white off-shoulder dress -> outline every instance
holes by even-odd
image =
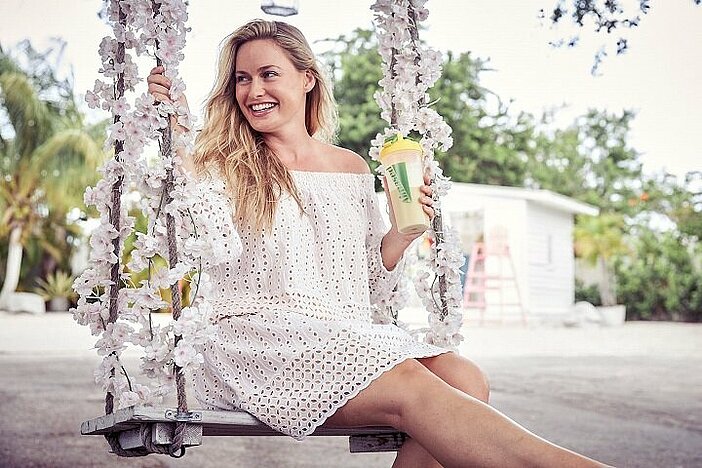
[[[274,429],[298,439],[308,436],[331,415],[383,373],[406,359],[440,355],[448,350],[418,341],[395,325],[373,324],[371,317],[373,305],[391,293],[402,272],[401,263],[389,272],[382,264],[380,243],[388,229],[379,212],[372,174],[291,171],[306,214],[301,214],[297,203],[287,194],[279,202],[271,233],[234,228],[231,204],[224,191],[222,179],[211,178],[199,185],[202,203],[193,208],[194,215],[203,220],[219,241],[223,263],[204,262],[214,286],[214,294],[209,298],[215,311],[218,334],[203,350],[204,364],[194,377],[196,398],[208,409],[243,409]]]

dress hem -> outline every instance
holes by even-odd
[[[344,406],[347,402],[355,397],[366,388],[374,381],[387,371],[391,370],[403,362],[409,359],[414,359],[432,357],[438,356],[453,351],[449,349],[439,349],[431,352],[410,354],[402,356],[396,359],[389,361],[388,365],[379,369],[360,383],[361,384],[342,400],[337,403],[306,431],[301,436],[288,435],[296,440],[301,441],[309,436],[340,408]]]

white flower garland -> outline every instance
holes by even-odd
[[[153,49],[165,68],[165,75],[172,81],[171,98],[175,103],[186,87],[178,75],[178,66],[184,55],[187,13],[183,0],[110,0],[105,4],[104,16],[112,27],[113,37],[103,37],[99,49],[102,60],[100,72],[113,83],[96,80],[94,88],[85,95],[89,107],[111,111],[116,122],[109,127],[106,148],[120,141],[124,149],[100,169],[104,177],[93,187],[86,188],[85,203],[96,207],[100,215],[100,224],[91,235],[90,266],[75,280],[74,287],[79,296],[77,307],[72,311],[77,322],[90,327],[92,335],[101,336],[95,345],[103,360],[95,373],[96,382],[117,399],[120,407],[159,401],[174,388],[173,364],[187,372],[203,362],[199,349],[215,332],[210,322],[211,308],[203,297],[211,286],[206,275],[200,272],[201,257],[207,254],[210,242],[201,223],[190,215],[188,207],[197,203],[193,181],[185,175],[175,154],[175,148],[190,149],[191,137],[173,132],[172,153],[148,163],[142,153],[147,142],[160,136],[159,130],[168,126],[168,114],[175,114],[180,125],[190,129],[193,118],[184,106],[161,104],[157,106],[152,96],[146,92],[137,97],[132,105],[124,95],[117,96],[117,80],[122,77],[125,91],[133,91],[143,78],[128,51],[133,50],[138,55],[147,55]],[[132,187],[142,194],[141,208],[150,221],[147,233],[136,233],[135,249],[127,266],[131,272],[149,268],[149,278],[138,285],[132,283],[131,274],[122,269],[116,321],[109,324],[110,269],[118,260],[111,243],[119,236],[121,253],[126,238],[134,231],[135,219],[127,215],[126,203],[120,202],[122,225],[118,232],[110,223],[113,185],[123,176],[122,193]],[[194,281],[193,305],[182,309],[180,318],[162,327],[152,324],[151,313],[168,305],[160,296],[160,288],[167,288],[190,276]],[[119,360],[127,342],[144,348],[140,371],[152,381],[150,386],[139,384],[129,377]],[[159,270],[153,270],[153,258],[158,255],[167,260],[166,213],[174,216],[177,239],[186,239],[178,246],[179,262]],[[169,167],[173,170],[175,181],[169,204],[164,190]],[[124,44],[125,52],[122,61],[118,57],[119,44]],[[174,350],[175,336],[181,337]]]
[[[406,136],[415,131],[421,135],[420,143],[424,149],[426,167],[433,178],[435,221],[441,221],[440,199],[449,191],[450,183],[433,157],[435,149],[448,150],[452,145],[451,129],[437,112],[426,104],[430,101],[427,91],[434,84],[441,74],[442,57],[440,52],[420,44],[416,39],[418,23],[427,19],[428,11],[424,6],[427,0],[378,0],[370,7],[375,13],[380,54],[382,58],[383,77],[379,82],[383,90],[376,92],[375,98],[381,109],[381,117],[392,125],[372,141],[371,157],[377,161],[385,139],[399,132]],[[462,323],[462,299],[459,270],[464,261],[457,234],[452,228],[434,225],[428,234],[434,241],[428,264],[428,270],[419,274],[415,280],[415,288],[429,314],[429,329],[414,330],[415,334],[423,333],[426,342],[454,350],[464,337],[459,333]],[[400,286],[394,296],[385,304],[396,308],[401,307],[407,300],[404,286]],[[375,317],[376,321],[388,323],[392,321],[387,308]],[[445,292],[439,289],[442,282],[445,286]],[[378,172],[384,172],[381,165]]]

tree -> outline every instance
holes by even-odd
[[[436,153],[436,158],[442,166],[444,173],[456,181],[522,186],[526,169],[526,153],[533,126],[531,117],[523,113],[515,118],[508,117],[508,106],[500,101],[497,112],[488,112],[488,100],[497,97],[479,84],[479,74],[488,70],[485,61],[473,58],[469,52],[456,55],[449,52],[445,57],[442,74],[429,94],[433,105],[453,129],[454,146],[448,153]],[[377,43],[372,30],[358,29],[349,35],[328,41],[332,46],[323,56],[333,72],[335,97],[339,106],[340,121],[339,144],[367,158],[370,142],[387,124],[380,118],[380,110],[373,97],[381,77],[381,59],[377,51]],[[377,164],[369,160],[372,168]]]
[[[371,140],[386,126],[386,122],[380,118],[380,109],[374,99],[374,94],[379,88],[378,82],[381,78],[381,58],[378,52],[374,32],[370,30],[358,28],[348,36],[342,36],[329,41],[334,47],[322,55],[333,72],[334,84],[334,95],[338,105],[339,119],[339,144],[343,147],[351,150],[368,159]],[[373,167],[377,164],[369,160]]]
[[[604,212],[613,212],[632,217],[644,208],[639,202],[645,195],[641,162],[637,151],[628,145],[630,123],[634,116],[633,112],[625,111],[620,115],[590,109],[586,115],[580,117],[567,129],[557,129],[550,134],[542,130],[534,141],[534,148],[529,154],[527,186],[551,190],[596,206]]]
[[[628,251],[623,236],[624,220],[620,215],[609,213],[595,217],[580,217],[574,231],[574,245],[576,254],[593,266],[597,266],[600,273],[598,287],[603,306],[617,305],[616,278],[614,266],[614,260]]]
[[[628,2],[620,0],[558,0],[555,6],[547,11],[543,9],[540,10],[540,16],[543,20],[548,13],[551,24],[561,24],[570,18],[572,24],[578,28],[583,28],[587,25],[592,25],[595,34],[610,37],[616,32],[620,33],[615,42],[617,56],[625,53],[629,46],[628,40],[622,30],[631,29],[639,26],[652,9],[650,0],[640,0],[636,2]],[[603,45],[595,55],[591,73],[596,75],[603,60],[608,54],[609,45]],[[573,47],[578,44],[580,37],[579,32],[568,39],[563,39],[550,43],[558,48],[566,43],[568,47]],[[695,5],[702,5],[702,0],[692,0]]]
[[[702,171],[693,171],[686,174],[683,180],[679,181],[676,176],[669,174],[657,174],[645,182],[645,195],[648,211],[657,216],[665,216],[675,225],[680,234],[693,242],[699,242],[702,238]]]
[[[618,296],[622,303],[627,304],[627,319],[638,319],[702,321],[702,277],[699,264],[699,252],[677,232],[673,231],[661,233],[648,229],[642,229],[635,240],[633,253],[619,258],[614,264],[619,282]]]
[[[486,61],[473,58],[470,53],[463,53],[457,56],[448,51],[444,62],[442,74],[430,94],[436,108],[453,130],[454,146],[446,153],[437,152],[436,157],[446,174],[456,181],[496,185],[523,186],[526,174],[528,146],[533,133],[533,120],[529,114],[521,113],[513,118],[509,116],[509,107],[494,94],[479,84],[479,74],[488,70]],[[495,113],[488,112],[488,102],[491,98],[497,101],[499,107]]]
[[[19,46],[20,58],[16,59],[0,47],[0,166],[2,177],[0,184],[0,238],[9,237],[4,283],[0,295],[0,309],[18,284],[21,269],[23,244],[40,233],[48,221],[64,220],[70,208],[82,205],[82,194],[86,185],[94,183],[97,176],[95,169],[104,156],[98,138],[105,127],[105,121],[89,127],[84,124],[82,115],[76,106],[71,82],[57,79],[50,62],[54,49],[39,53],[27,41]],[[53,252],[46,243],[48,239],[43,239],[47,252]]]

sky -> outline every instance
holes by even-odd
[[[475,56],[490,60],[492,71],[481,74],[481,83],[505,101],[511,100],[513,112],[527,111],[539,116],[545,110],[560,108],[556,124],[564,126],[591,107],[619,113],[626,108],[638,113],[632,124],[630,145],[640,152],[647,173],[666,171],[682,177],[688,171],[701,169],[702,151],[702,9],[689,0],[652,0],[652,13],[647,15],[639,28],[628,32],[630,48],[625,55],[608,57],[602,66],[600,76],[589,74],[594,55],[603,41],[586,30],[582,32],[580,45],[573,49],[554,49],[547,43],[568,36],[572,30],[559,31],[538,19],[539,9],[553,7],[556,0],[429,0],[427,4],[430,14],[421,37],[440,51],[470,52]],[[101,38],[110,32],[97,16],[100,0],[1,0],[0,5],[0,44],[6,49],[27,38],[39,49],[49,46],[51,37],[62,37],[67,43],[62,63],[65,71],[72,67],[77,91],[81,98],[99,76],[100,59],[97,50]],[[218,48],[223,38],[243,23],[254,18],[274,18],[262,13],[259,0],[191,0],[189,10],[189,32],[181,73],[188,87],[186,94],[196,116],[213,82]],[[326,49],[323,40],[348,33],[357,27],[372,27],[371,0],[360,1],[299,0],[300,14],[284,19],[303,31],[317,53]],[[144,78],[153,64],[144,61]]]

